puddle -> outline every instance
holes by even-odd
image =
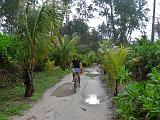
[[[105,94],[100,81],[96,80],[88,80],[85,87],[84,88],[81,94],[82,98],[83,98],[85,103],[93,105],[100,104],[100,102],[104,102],[105,100]]]
[[[93,95],[95,94],[91,95],[88,95],[90,96],[86,98],[85,101],[87,103],[93,105],[99,104],[100,103],[100,99],[98,99],[97,95]]]
[[[100,76],[98,75],[102,75],[101,74],[99,70],[94,70],[86,72],[85,71],[85,75],[92,78],[95,77]]]
[[[91,78],[94,78],[98,76],[95,74],[86,73],[85,75]]]
[[[73,94],[74,94],[73,89],[73,83],[67,82],[69,83],[65,83],[58,87],[52,94],[52,96],[60,97],[64,97],[69,96]]]
[[[97,71],[93,71],[91,72],[90,73],[90,74],[97,75],[99,75],[101,73]]]

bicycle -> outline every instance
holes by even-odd
[[[74,75],[73,82],[74,82],[73,89],[74,93],[76,93],[76,89],[78,85],[79,81],[78,83],[78,72],[76,72],[73,70],[72,69],[73,73],[73,77]]]

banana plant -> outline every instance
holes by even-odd
[[[27,3],[23,5],[19,14],[18,13],[17,22],[19,30],[19,35],[20,37],[23,41],[23,49],[22,56],[18,57],[20,58],[25,70],[25,82],[24,82],[26,87],[25,94],[26,97],[28,97],[32,96],[33,90],[33,86],[32,82],[33,78],[33,71],[37,61],[43,58],[47,57],[48,54],[53,45],[50,39],[48,39],[48,35],[50,35],[50,32],[57,32],[61,23],[62,23],[63,19],[63,9],[61,9],[55,4],[44,2],[42,5],[38,6],[34,6],[34,7],[27,4]],[[53,26],[50,25],[53,24]]]

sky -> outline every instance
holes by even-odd
[[[151,36],[152,20],[153,10],[153,0],[148,0],[148,6],[150,9],[149,15],[150,19],[150,20],[148,24],[146,30],[149,32],[147,32],[149,37],[150,36]],[[156,0],[156,15],[155,18],[156,16],[155,21],[156,23],[158,18],[160,21],[160,0]]]
[[[147,0],[148,2],[148,7],[150,10],[148,14],[149,18],[149,22],[147,24],[146,30],[148,38],[150,38],[151,34],[152,22],[153,6],[153,0]],[[87,23],[92,27],[97,27],[98,25],[99,24],[103,22],[103,18],[102,18],[97,15],[94,19],[91,20]],[[156,0],[156,17],[155,22],[157,22],[157,18],[159,18],[160,21],[160,0]],[[133,38],[138,37],[142,34],[138,31],[134,31],[133,36]],[[91,0],[86,0],[89,1]]]

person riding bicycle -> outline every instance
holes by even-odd
[[[78,76],[79,88],[80,86],[80,73],[82,73],[82,64],[80,60],[78,59],[77,55],[73,55],[73,59],[70,65],[71,70],[72,68],[72,75],[74,80],[74,72],[77,72]]]

